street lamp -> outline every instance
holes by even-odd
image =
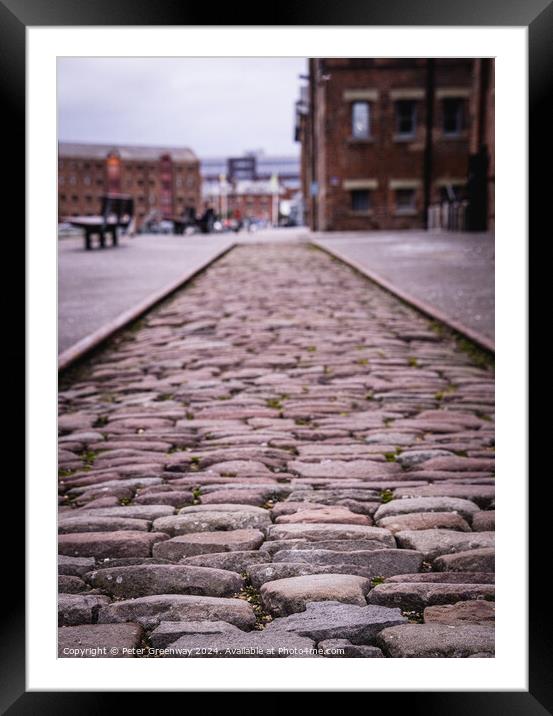
[[[278,226],[278,199],[279,189],[278,174],[273,172],[271,179],[270,184],[272,195],[272,226]]]

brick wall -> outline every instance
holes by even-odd
[[[431,109],[427,103],[428,59],[310,59],[311,112],[301,124],[299,133],[302,146],[302,166],[304,191],[317,182],[317,197],[306,196],[307,219],[314,230],[421,229],[425,224],[425,167],[429,167],[429,202],[439,201],[443,187],[449,184],[457,186],[466,181],[469,149],[470,99],[473,77],[473,61],[465,59],[436,59],[433,63],[433,100]],[[354,102],[367,102],[369,107],[369,137],[355,138],[352,132],[352,106]],[[415,114],[414,130],[410,136],[399,136],[397,129],[397,102],[412,102]],[[452,103],[460,107],[463,116],[457,132],[444,132],[445,113],[448,107],[450,117]],[[433,113],[430,162],[425,151],[427,134],[427,114],[430,109]],[[311,142],[315,148],[314,172],[311,168]],[[369,206],[365,206],[366,198],[359,194],[369,190]]]
[[[165,209],[166,214],[182,214],[187,207],[193,207],[199,212],[202,206],[201,197],[201,181],[198,161],[187,162],[173,161],[172,172],[171,203],[162,208],[161,199],[160,169],[161,165],[160,160],[120,159],[119,191],[133,197],[135,206],[135,215],[138,226],[149,211]],[[108,158],[102,159],[85,155],[66,157],[61,150],[58,162],[58,214],[60,221],[65,217],[81,215],[98,215],[101,205],[101,197],[110,190],[109,185],[107,167]]]

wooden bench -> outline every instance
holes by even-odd
[[[110,234],[113,246],[117,246],[119,229],[127,229],[132,221],[134,210],[134,201],[130,196],[118,194],[108,194],[103,196],[100,215],[96,216],[86,216],[68,217],[67,220],[71,225],[84,230],[85,248],[89,251],[92,247],[92,236],[98,235],[100,247],[104,248],[106,244],[106,235]]]

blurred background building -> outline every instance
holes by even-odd
[[[389,230],[431,228],[484,231],[494,226],[494,76],[493,59],[421,59],[315,58],[308,61],[307,84],[301,87],[296,107],[295,139],[301,144],[301,181],[305,207],[305,220],[311,229],[320,231],[384,229]]]
[[[222,218],[238,212],[242,218],[269,225],[297,223],[303,215],[301,196],[299,157],[290,156],[269,156],[260,151],[247,153],[240,157],[219,157],[199,159],[190,148],[169,148],[60,142],[58,158],[58,213],[60,222],[71,217],[98,215],[103,195],[108,194],[126,194],[133,198],[137,231],[153,218],[159,221],[168,220],[185,214],[190,210],[200,213],[208,203]]]
[[[184,214],[188,209],[201,210],[201,189],[200,162],[192,150],[184,147],[115,146],[100,144],[72,143],[60,142],[58,153],[58,210],[59,220],[74,216],[90,216],[99,214],[102,196],[108,193],[129,195],[133,198],[137,229],[149,215],[158,214],[162,219]]]
[[[280,225],[299,224],[303,216],[299,158],[294,156],[277,156],[267,155],[261,150],[243,153],[240,157],[214,157],[201,159],[201,170],[203,182],[202,192],[204,200],[209,202],[221,216],[237,212],[244,219],[263,224]]]

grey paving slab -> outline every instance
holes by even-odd
[[[339,251],[348,258],[357,262],[363,267],[383,277],[402,290],[440,310],[453,320],[457,321],[489,338],[494,339],[494,235],[490,233],[440,233],[417,231],[391,232],[376,231],[368,233],[336,232],[310,235],[329,249]]]
[[[82,238],[65,238],[58,241],[58,353],[62,352],[162,288],[186,274],[196,271],[217,254],[235,241],[234,235],[206,236],[141,235],[131,238],[122,236],[119,247],[85,251]]]

